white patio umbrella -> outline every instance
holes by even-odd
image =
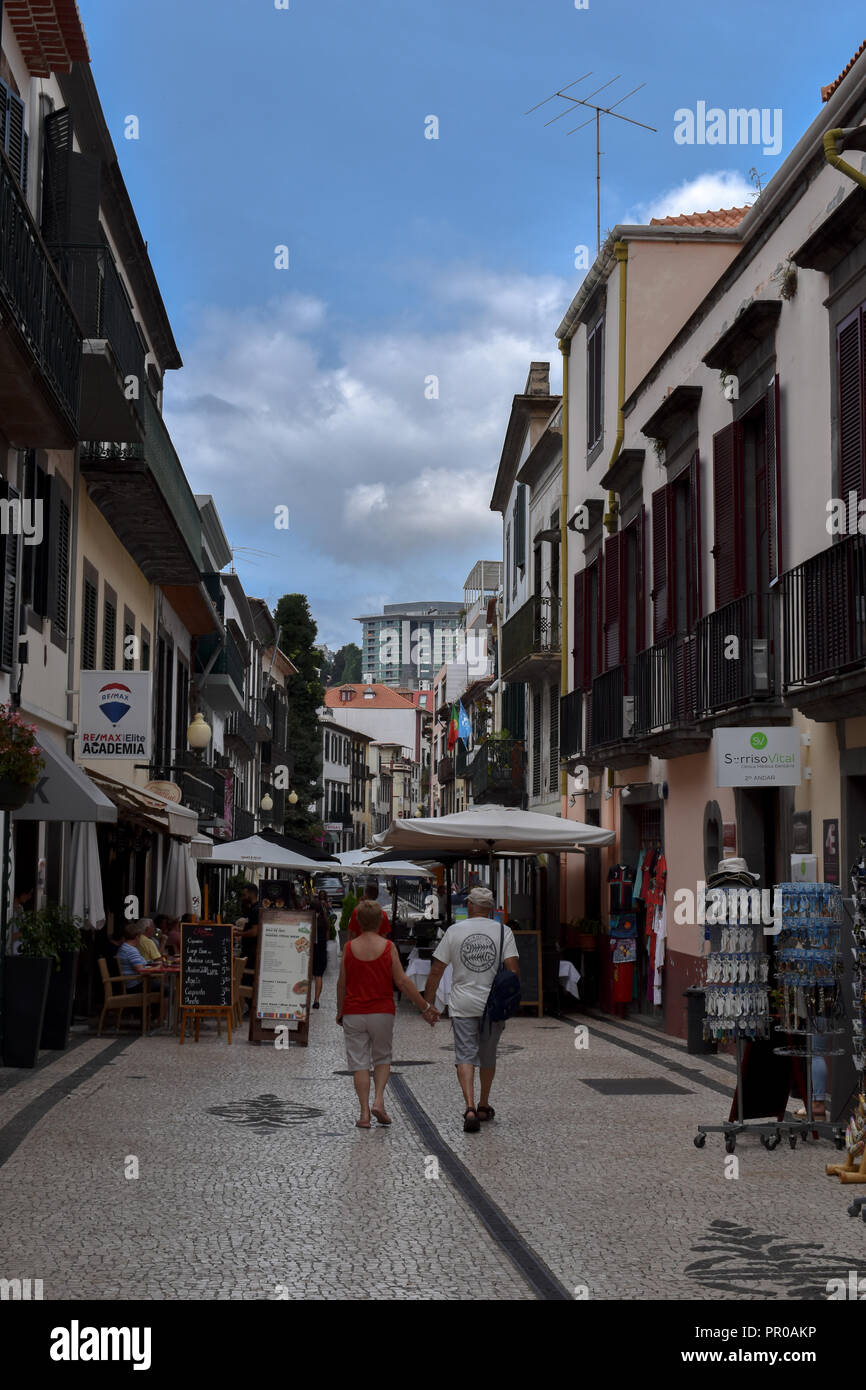
[[[433,877],[433,871],[428,867],[401,860],[384,863],[371,862],[379,857],[381,851],[377,849],[345,851],[336,857],[340,860],[340,871],[354,876],[377,875],[385,877]]]
[[[373,844],[384,849],[393,849],[433,856],[436,852],[490,854],[561,852],[608,845],[615,841],[615,832],[568,819],[491,804],[471,807],[465,811],[442,817],[395,819],[386,831],[373,836]]]
[[[207,861],[209,865],[246,865],[252,867],[268,867],[312,873],[327,871],[327,865],[288,850],[257,835],[253,835],[242,840],[226,842],[214,847],[213,853]]]
[[[195,860],[192,855],[188,855],[187,863],[188,871],[189,889],[191,905],[189,911],[201,918],[202,906],[202,891],[199,883]]]
[[[174,918],[179,918],[188,913],[200,914],[200,895],[197,908],[192,903],[191,876],[195,877],[195,870],[186,845],[179,840],[172,838],[166,862],[161,890],[157,901],[156,912]],[[196,878],[196,891],[198,886]]]
[[[95,822],[78,821],[73,826],[72,841],[71,911],[73,915],[81,919],[83,927],[88,930],[97,930],[105,923],[105,914],[100,866]]]

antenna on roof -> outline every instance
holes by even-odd
[[[619,74],[590,92],[586,98],[576,98],[569,94],[569,90],[593,74],[589,72],[581,77],[561,88],[528,110],[525,114],[530,114],[557,97],[576,105],[581,105],[590,110],[595,114],[565,133],[570,135],[582,129],[594,120],[596,129],[596,211],[597,255],[601,249],[600,236],[600,115],[608,115],[656,133],[656,128],[624,116],[613,109],[647,85],[643,82],[607,107],[595,104],[589,99],[621,79]],[[547,127],[569,114],[572,108],[567,107],[544,123]]]

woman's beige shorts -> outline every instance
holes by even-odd
[[[389,1013],[376,1013],[361,1015],[343,1015],[343,1029],[345,1037],[347,1064],[351,1071],[368,1070],[373,1066],[391,1062],[394,1015]]]

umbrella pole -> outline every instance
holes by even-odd
[[[449,861],[446,865],[446,925],[450,923],[451,917],[451,865]]]

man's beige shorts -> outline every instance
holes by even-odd
[[[347,1064],[351,1071],[368,1070],[373,1066],[391,1062],[393,1030],[395,1017],[392,1013],[344,1015],[343,1019]]]

